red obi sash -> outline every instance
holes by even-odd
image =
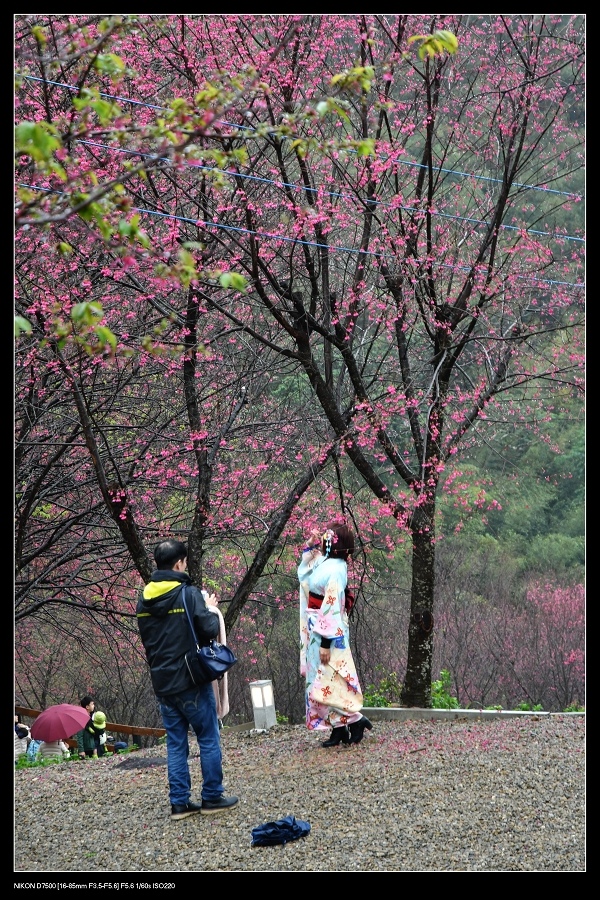
[[[308,600],[308,608],[311,609],[317,610],[321,608],[321,605],[324,599],[324,595],[317,594],[309,591]]]

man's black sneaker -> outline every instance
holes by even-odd
[[[171,820],[178,820],[201,812],[203,808],[199,805],[189,801],[187,804],[177,805],[171,805]]]
[[[238,802],[238,798],[235,796],[226,797],[225,795],[220,795],[222,796],[215,800],[202,800],[201,810],[202,814],[214,814],[234,807]]]

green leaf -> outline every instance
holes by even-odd
[[[179,259],[181,264],[192,269],[195,269],[195,260],[192,254],[186,250],[182,248],[179,252]]]
[[[117,339],[110,329],[105,326],[96,326],[95,331],[101,344],[104,345],[108,344],[113,351],[116,349]]]
[[[122,59],[118,56],[114,54],[101,54],[94,60],[94,67],[100,72],[113,78],[117,77],[124,73],[125,69],[125,65]]]
[[[235,289],[239,291],[243,290],[247,287],[247,282],[246,278],[238,273],[230,273],[231,277],[231,286]]]
[[[103,315],[103,309],[100,303],[91,301],[76,304],[71,311],[71,318],[75,323],[85,325],[94,325]]]
[[[458,41],[455,35],[451,32],[445,30],[435,31],[435,34],[444,45],[445,49],[450,53],[455,53],[458,49]]]
[[[110,124],[111,120],[117,116],[120,112],[119,108],[116,105],[101,99],[97,100],[90,104],[96,113],[101,124],[106,125]]]
[[[328,114],[336,114],[349,123],[350,121],[348,114],[341,104],[333,98],[330,98],[326,101],[322,101],[318,103],[315,109],[317,114],[321,117],[323,117]]]
[[[367,93],[370,89],[372,81],[374,77],[374,68],[370,66],[356,66],[349,70],[346,70],[333,76],[330,83],[334,86],[337,85],[343,89],[350,89],[358,86]]]
[[[375,144],[374,139],[365,139],[360,141],[356,142],[356,149],[358,157],[366,157],[374,155],[375,151]]]
[[[97,216],[97,226],[101,234],[105,241],[108,241],[113,234],[113,230],[109,223],[103,218]]]
[[[17,315],[14,318],[14,334],[15,338],[19,337],[21,333],[31,334],[32,330],[32,326],[30,322],[23,317]]]
[[[427,56],[431,58],[437,54],[441,54],[445,51],[453,55],[458,49],[458,41],[455,35],[451,32],[443,30],[438,30],[429,35],[414,35],[408,38],[409,45],[415,41],[421,41],[421,45],[418,50],[419,59],[423,59]]]
[[[15,151],[17,155],[27,155],[37,161],[42,162],[50,160],[54,152],[61,147],[61,141],[53,134],[54,128],[47,123],[22,122],[15,128]]]
[[[47,43],[47,38],[44,29],[40,26],[32,26],[31,31],[36,40],[39,44],[44,45]]]
[[[223,288],[232,288],[239,291],[244,290],[247,284],[247,280],[240,274],[233,272],[227,272],[220,275],[219,282]]]
[[[78,210],[78,215],[85,221],[89,221],[93,219],[93,215],[92,204],[89,203]],[[76,207],[81,203],[85,203],[89,200],[88,195],[77,192],[72,195],[70,201],[72,207]]]

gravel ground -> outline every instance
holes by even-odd
[[[197,815],[172,823],[167,790],[166,747],[160,746],[113,757],[15,771],[14,873],[86,873],[91,881],[112,873],[165,873],[156,882],[164,886],[179,884],[180,873],[206,871],[223,872],[518,871],[541,872],[584,872],[585,868],[585,717],[528,718],[481,722],[431,721],[377,722],[359,746],[322,749],[322,735],[307,732],[304,726],[279,725],[265,733],[222,731],[226,791],[241,798],[236,808],[215,816]],[[311,823],[309,836],[275,847],[251,847],[251,831],[257,825],[290,815]],[[196,741],[191,743],[192,799],[197,799],[202,788]]]

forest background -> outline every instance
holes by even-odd
[[[230,677],[231,721],[250,718],[248,681],[272,678],[278,713],[294,723],[304,720],[303,681],[300,677],[296,567],[309,530],[343,518],[355,527],[359,546],[349,574],[356,601],[351,630],[359,674],[368,695],[410,706],[432,705],[431,683],[449,671],[448,690],[462,707],[582,708],[584,701],[584,113],[584,15],[346,15],[16,16],[15,483],[16,498],[15,691],[18,704],[40,709],[90,693],[113,722],[160,725],[135,619],[136,595],[151,575],[153,544],[167,534],[189,542],[189,569],[196,583],[218,593],[238,662]]]

